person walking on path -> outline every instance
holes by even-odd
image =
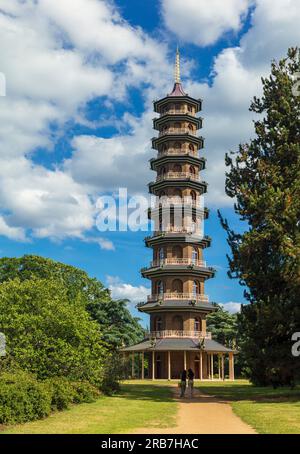
[[[180,381],[181,392],[180,397],[183,398],[185,394],[186,388],[187,372],[188,371],[184,370],[183,371],[181,375],[181,383]]]
[[[188,374],[187,372],[188,380],[188,387],[190,391],[190,396],[192,399],[194,392],[194,373],[192,369],[188,369]]]

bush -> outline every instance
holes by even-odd
[[[74,402],[74,398],[76,393],[72,384],[66,378],[60,377],[47,380],[47,383],[51,392],[51,408],[54,412],[54,410],[63,410],[68,408],[70,404]]]
[[[109,395],[120,390],[119,380],[126,378],[124,375],[124,363],[121,358],[119,354],[115,353],[107,358],[103,370],[103,374],[102,378],[101,389],[104,393]]]
[[[48,384],[39,382],[32,376],[24,372],[19,372],[15,373],[2,373],[0,376],[0,424],[10,424],[21,423],[45,417],[49,415],[51,411],[51,394]]]
[[[90,403],[94,401],[100,394],[99,390],[94,386],[87,382],[72,382],[73,392],[74,390],[73,401],[75,403]]]
[[[100,392],[96,387],[85,381],[79,382],[72,382],[65,378],[59,377],[52,378],[44,381],[39,381],[32,375],[19,370],[14,372],[2,372],[0,375],[0,424],[16,424],[43,418],[49,415],[51,411],[67,409],[70,404],[88,403],[92,402],[99,397]]]

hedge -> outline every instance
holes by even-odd
[[[0,424],[13,424],[22,423],[46,417],[53,411],[67,409],[71,403],[93,402],[100,394],[99,390],[87,382],[73,382],[61,377],[54,378],[43,381],[38,381],[34,376],[22,371],[12,373],[5,372],[0,374]]]

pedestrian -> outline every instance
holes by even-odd
[[[183,398],[185,394],[186,388],[187,372],[188,371],[184,370],[183,371],[181,375],[181,383],[180,381],[181,392],[180,397]]]
[[[188,387],[190,391],[190,395],[191,399],[193,397],[194,389],[194,373],[192,369],[190,368],[189,367],[187,375],[188,379]]]

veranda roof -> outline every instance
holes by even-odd
[[[153,345],[153,342],[149,340],[145,340],[137,344],[121,349],[122,352],[162,351],[199,351],[199,340],[190,338],[163,338],[161,339],[157,339],[155,345]],[[217,342],[211,339],[204,339],[204,345],[202,351],[208,352],[223,353],[233,352],[233,350],[228,348]]]

